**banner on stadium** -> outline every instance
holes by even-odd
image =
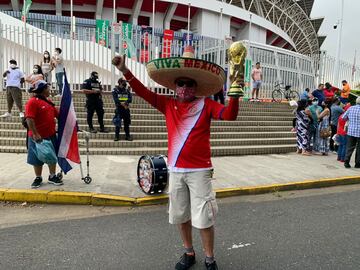
[[[22,21],[24,21],[25,23],[26,19],[26,18],[29,12],[30,8],[32,4],[32,0],[26,0],[24,3],[22,11],[22,18],[21,16]]]
[[[150,52],[151,38],[150,38],[152,34],[152,27],[146,26],[142,26],[141,31],[141,47],[140,62],[142,62],[147,63],[150,59]]]
[[[252,60],[250,59],[245,59],[244,81],[245,85],[244,89],[245,91],[245,98],[250,98],[251,82],[251,78],[252,64]]]
[[[135,46],[132,41],[132,24],[122,22],[122,30],[123,46],[124,54],[128,55],[127,56],[127,57],[132,58],[136,57],[136,50]]]
[[[107,20],[96,20],[96,41],[99,45],[103,46],[107,46],[109,43],[109,28],[110,22]]]
[[[188,45],[188,42],[192,47],[193,43],[193,34],[191,33],[187,34],[189,33],[183,33],[183,38],[182,38],[184,46]]]
[[[173,30],[165,29],[163,35],[163,39],[162,54],[162,58],[166,58],[171,57],[171,49],[172,43],[174,39],[174,32]]]

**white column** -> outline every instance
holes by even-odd
[[[130,17],[129,21],[133,23],[131,24],[138,25],[138,19],[141,9],[143,2],[143,0],[136,0],[133,6],[131,17]]]
[[[172,19],[177,8],[178,4],[173,3],[171,4],[170,5],[167,10],[166,15],[164,19],[164,23],[163,28],[166,29],[170,29],[170,25],[171,19]]]
[[[97,0],[96,11],[96,19],[101,19],[102,17],[103,6],[104,0]]]
[[[19,11],[20,10],[19,5],[19,1],[17,0],[11,0],[12,9],[15,11]]]
[[[56,0],[56,16],[62,16],[62,2],[60,0]]]

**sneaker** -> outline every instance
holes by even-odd
[[[351,168],[351,164],[350,166],[349,162],[344,162],[344,167],[347,168]]]
[[[22,112],[20,112],[19,115],[20,118],[24,118],[24,113]]]
[[[97,130],[93,128],[89,128],[89,132],[92,133],[97,133]]]
[[[4,114],[0,116],[2,118],[7,118],[11,117],[11,113],[7,112],[5,113]]]
[[[110,131],[106,130],[108,129],[102,128],[100,130],[101,133],[107,133]]]
[[[31,188],[39,188],[41,186],[42,182],[42,177],[36,177],[32,184],[31,183]]]
[[[132,137],[129,135],[130,136],[126,136],[125,139],[125,140],[129,141],[133,141]]]
[[[53,184],[57,186],[63,185],[63,181],[59,179],[60,178],[56,175],[55,175],[52,177],[49,176],[48,181],[50,184]]]
[[[175,269],[178,270],[185,270],[190,269],[190,267],[196,263],[195,259],[195,255],[189,255],[185,253],[181,256],[181,257],[179,262],[176,264]]]
[[[205,266],[207,270],[218,270],[218,268],[215,260],[214,262],[210,263],[205,262]]]
[[[120,139],[117,135],[114,139],[114,141],[119,141]]]
[[[254,102],[255,100],[256,99],[252,98],[251,97],[250,102]]]
[[[355,164],[354,168],[360,168],[360,164]]]
[[[255,99],[256,102],[260,102],[260,99],[256,98],[258,99]]]

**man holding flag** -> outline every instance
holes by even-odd
[[[50,92],[48,85],[45,81],[41,80],[36,83],[34,88],[29,90],[35,95],[30,98],[26,105],[25,111],[26,121],[28,129],[28,150],[27,163],[33,166],[36,177],[31,186],[33,188],[37,188],[41,186],[42,182],[42,169],[45,162],[39,157],[37,149],[38,145],[43,140],[50,140],[54,146],[56,145],[56,124],[55,120],[58,116],[58,111],[53,103],[48,99]],[[56,175],[56,158],[54,163],[48,164],[50,175],[47,182],[58,186],[63,184],[62,180]],[[48,151],[52,151],[55,156],[55,146]]]

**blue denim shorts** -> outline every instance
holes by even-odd
[[[45,164],[37,158],[36,152],[36,148],[35,141],[30,137],[28,137],[28,148],[27,163],[33,166],[42,166]],[[53,144],[55,149],[56,149],[56,136],[51,136],[53,137],[46,138],[44,139],[51,140]]]
[[[253,81],[253,89],[260,89],[262,82],[263,81],[258,80],[257,81]]]

